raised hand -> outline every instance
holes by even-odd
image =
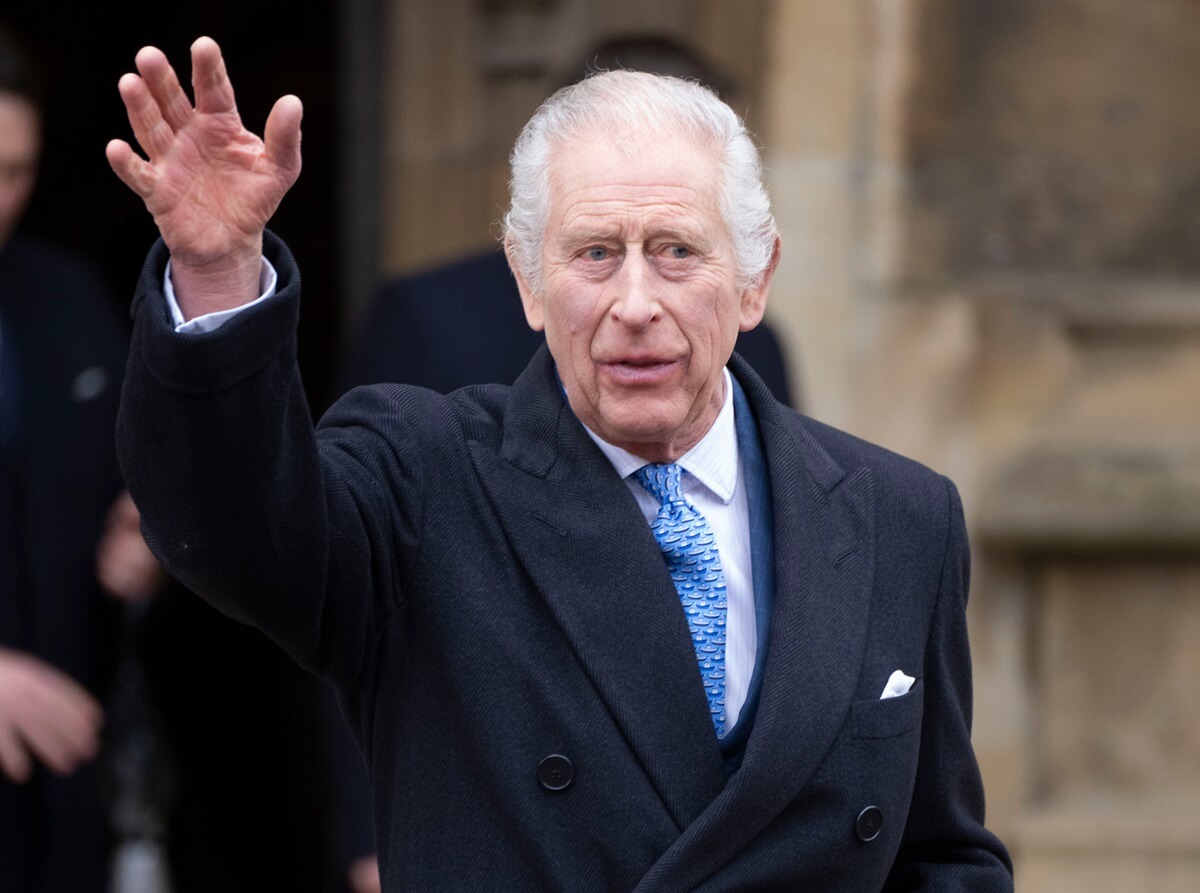
[[[194,107],[163,52],[151,46],[138,51],[135,62],[139,74],[125,74],[117,84],[134,133],[148,160],[141,159],[124,140],[112,140],[105,149],[108,161],[119,178],[143,199],[171,253],[173,279],[179,304],[187,318],[240,305],[258,296],[263,228],[300,172],[300,99],[289,95],[277,100],[268,118],[263,141],[244,127],[236,108],[235,98],[218,45],[211,38],[201,37],[191,45]]]

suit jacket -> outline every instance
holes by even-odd
[[[502,250],[492,250],[420,273],[389,281],[381,286],[351,351],[342,383],[346,388],[380,382],[400,382],[427,387],[443,393],[474,384],[513,383],[545,339],[543,335],[528,328],[516,283]],[[767,323],[739,335],[736,350],[751,364],[778,400],[788,405],[792,402],[785,361],[780,343]]]
[[[32,240],[15,238],[0,253],[0,382],[5,446],[0,447],[0,583],[0,645],[33,653],[99,694],[102,689],[101,669],[109,663],[114,615],[101,598],[95,575],[95,550],[108,507],[120,486],[112,437],[126,352],[125,334],[96,274],[76,257]],[[0,776],[0,888],[16,890],[102,890],[104,877],[103,826],[94,764],[62,779],[39,768],[30,784],[17,787]]]
[[[960,506],[952,484],[921,466],[794,414],[777,403],[746,362],[730,361],[759,426],[772,494],[776,586],[761,696],[742,768],[728,775],[712,727],[683,612],[656,544],[629,491],[566,406],[544,349],[512,387],[478,386],[444,396],[404,385],[356,389],[327,413],[314,436],[294,362],[299,283],[294,261],[272,236],[266,247],[280,274],[280,294],[205,335],[175,336],[161,294],[163,246],[152,251],[135,302],[135,334],[118,431],[119,453],[153,548],[186,584],[235,616],[258,625],[337,688],[370,768],[386,890],[734,890],[1012,889],[1007,854],[983,826],[982,790],[969,741],[970,677],[964,614],[967,554]],[[878,696],[895,668],[918,677],[908,696],[882,701]],[[876,836],[857,820],[869,806],[883,818]]]

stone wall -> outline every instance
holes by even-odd
[[[804,397],[814,413],[923,460],[955,478],[964,494],[976,559],[970,620],[976,671],[976,744],[988,789],[990,821],[1013,848],[1021,891],[1200,890],[1200,638],[1200,252],[1200,152],[1200,6],[1190,0],[972,0],[779,0],[772,6],[764,135],[786,251],[773,298],[777,324],[800,346]]]

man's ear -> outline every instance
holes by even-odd
[[[781,256],[781,240],[778,234],[775,238],[770,261],[766,269],[755,282],[750,285],[742,294],[741,298],[739,331],[748,331],[756,327],[761,321],[763,317],[771,284]]]
[[[506,240],[504,248],[508,264],[517,284],[528,325],[535,331],[544,331],[544,319],[542,295],[533,293],[517,259],[516,252],[511,242]]]

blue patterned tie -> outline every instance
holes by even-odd
[[[662,552],[686,614],[716,733],[720,739],[725,733],[725,665],[727,598],[725,581],[713,532],[704,516],[684,499],[681,487],[683,468],[677,464],[649,464],[635,472],[635,477],[660,503],[659,511],[650,527]]]

